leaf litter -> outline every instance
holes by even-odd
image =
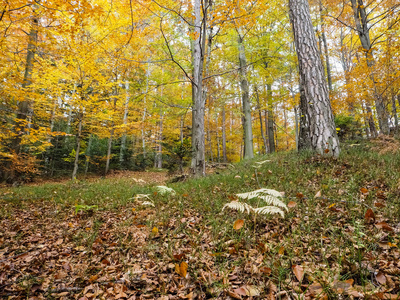
[[[13,213],[2,218],[0,224],[0,297],[10,299],[239,299],[330,299],[336,297],[354,299],[397,299],[400,289],[400,253],[398,248],[400,227],[382,213],[386,206],[367,207],[339,201],[333,203],[323,197],[324,192],[315,187],[316,192],[308,194],[303,189],[287,192],[290,211],[290,217],[283,219],[278,216],[272,216],[253,223],[252,219],[239,219],[247,216],[234,212],[220,214],[218,222],[226,221],[227,225],[215,232],[214,224],[200,211],[191,206],[193,191],[172,195],[177,204],[155,202],[155,207],[126,207],[122,210],[97,210],[74,213],[73,209],[55,212],[54,206],[44,200],[39,203],[27,203],[19,208],[5,203]],[[360,193],[360,203],[373,194],[375,183],[371,182]],[[235,195],[219,184],[219,193],[226,193],[227,200]],[[380,194],[378,203],[385,203],[384,197]],[[377,187],[379,191],[386,194],[385,187]],[[359,221],[355,222],[353,215],[359,215]],[[309,185],[316,184],[310,180]]]

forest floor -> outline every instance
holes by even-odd
[[[378,140],[373,143],[343,145],[340,159],[331,159],[306,153],[279,153],[244,161],[214,175],[175,183],[155,179],[155,173],[145,178],[133,173],[108,178],[4,188],[0,188],[0,298],[7,299],[281,299],[400,299],[400,159],[398,144],[393,140]],[[280,215],[252,215],[221,208],[227,203],[237,198],[236,194],[255,190],[261,187],[274,189],[283,193],[288,209],[283,219]],[[163,194],[155,187],[160,182],[174,189],[176,193]]]

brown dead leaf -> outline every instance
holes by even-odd
[[[239,230],[243,227],[244,223],[244,220],[240,219],[239,219],[235,221],[233,225],[233,227],[235,230]]]
[[[315,194],[314,198],[320,198],[321,196],[321,190],[320,190]]]
[[[373,223],[375,220],[375,215],[373,211],[371,211],[373,210],[369,208],[366,212],[365,214],[365,218],[368,223]]]
[[[381,284],[382,285],[384,285],[386,282],[386,277],[382,272],[378,272],[378,275],[377,273],[376,278],[377,282]]]
[[[247,294],[246,290],[242,287],[236,289],[234,289],[234,293],[236,293],[238,295],[243,296],[247,296]]]
[[[228,295],[234,299],[242,299],[242,297],[240,295],[233,291],[228,291]]]
[[[386,222],[380,222],[374,225],[377,227],[375,228],[382,229],[385,231],[389,231],[389,232],[393,231],[393,228],[389,226]]]
[[[264,274],[268,276],[269,275],[272,273],[272,269],[265,266],[261,266],[263,267],[260,267],[259,271]]]
[[[175,264],[175,271],[182,277],[186,278],[187,274],[188,264],[184,261],[179,265],[180,264]]]
[[[367,194],[368,193],[368,189],[363,187],[363,188],[360,189],[360,192],[364,194]]]
[[[286,205],[290,208],[292,208],[296,206],[298,204],[296,202],[292,201],[291,201]]]
[[[375,202],[374,205],[376,207],[380,208],[384,208],[385,206],[385,204],[379,202]]]
[[[303,279],[304,275],[304,271],[302,267],[303,266],[298,265],[294,265],[293,264],[292,269],[298,281],[301,283]]]

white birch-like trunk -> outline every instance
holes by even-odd
[[[239,32],[238,35],[239,60],[240,67],[239,71],[240,75],[240,84],[242,95],[243,114],[244,120],[243,119],[244,139],[244,157],[245,159],[254,157],[252,125],[251,107],[249,95],[249,85],[247,77],[247,63],[245,53],[245,49],[243,43],[243,39]]]

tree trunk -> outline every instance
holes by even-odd
[[[126,98],[124,108],[123,121],[123,125],[126,126],[127,125],[127,121],[129,105],[129,83],[130,82],[126,81],[125,86],[126,94]],[[124,133],[121,138],[120,156],[119,158],[120,168],[122,169],[125,159],[124,155],[126,147],[126,137],[127,139],[126,133]]]
[[[91,148],[92,144],[93,134],[90,134],[89,139],[89,140],[85,155],[86,156],[85,167],[85,172],[84,174],[86,178],[87,174],[89,166],[91,154]]]
[[[106,163],[105,172],[105,176],[107,175],[109,171],[109,167],[111,156],[112,143],[113,139],[114,131],[114,124],[112,124],[112,127],[110,131],[110,135],[108,141],[107,152]]]
[[[266,123],[267,127],[268,143],[269,153],[273,153],[276,151],[275,146],[274,125],[274,121],[272,99],[272,86],[271,84],[267,84],[267,100],[268,106],[267,115],[267,119]]]
[[[32,76],[34,59],[37,48],[38,28],[38,24],[39,18],[35,11],[37,7],[36,5],[32,5],[33,11],[30,32],[28,38],[27,56],[26,59],[24,76],[22,86],[23,90],[29,87],[32,83]],[[28,116],[32,115],[31,106],[32,105],[31,100],[26,97],[18,103],[18,109],[15,124],[14,130],[16,134],[15,138],[12,142],[12,148],[15,153],[18,154],[20,153],[21,143],[22,137],[25,133],[26,123]]]
[[[194,8],[195,24],[194,28],[196,39],[194,42],[193,51],[193,69],[192,96],[193,100],[192,117],[192,150],[193,150],[191,166],[192,172],[195,176],[205,176],[205,145],[204,122],[205,104],[203,96],[203,69],[205,42],[207,13],[205,8],[202,9],[202,0],[194,0]],[[202,18],[202,10],[204,13]]]
[[[370,132],[371,137],[374,138],[378,136],[378,133],[375,124],[373,116],[373,113],[370,105],[367,100],[366,105],[367,116]]]
[[[378,88],[376,84],[376,77],[374,68],[375,62],[372,51],[369,30],[370,32],[370,27],[368,23],[368,14],[366,13],[365,6],[362,0],[350,0],[353,11],[354,18],[357,30],[361,44],[365,52],[366,56],[367,65],[370,72],[370,76],[373,86],[373,90],[378,121],[381,132],[385,134],[389,133],[388,113],[383,100],[381,93],[379,93]]]
[[[316,38],[314,33],[310,15],[309,5],[307,0],[289,0],[290,17],[294,34],[294,38],[299,65],[300,81],[300,85],[303,90],[302,97],[301,114],[307,116],[309,121],[309,132],[312,150],[324,155],[338,157],[340,152],[339,143],[331,107],[327,85],[320,56],[318,52]]]
[[[227,157],[226,140],[226,116],[225,105],[223,105],[222,110],[222,160],[224,163],[227,162]]]
[[[398,132],[398,127],[399,125],[397,113],[396,100],[396,96],[393,90],[391,94],[392,106],[392,111],[394,119],[395,124],[394,133],[396,136]]]
[[[239,68],[240,78],[240,85],[242,94],[243,116],[244,141],[244,159],[250,158],[254,158],[253,142],[252,127],[252,123],[251,108],[249,94],[249,86],[247,76],[247,64],[243,42],[242,36],[238,32],[239,61],[240,69]]]
[[[82,130],[82,125],[83,113],[79,112],[78,113],[78,131],[76,135],[76,151],[75,155],[74,166],[72,176],[72,180],[75,180],[77,175],[79,159],[80,145]]]
[[[257,106],[259,115],[260,127],[260,131],[263,142],[263,151],[265,155],[267,152],[267,143],[266,138],[264,133],[262,117],[262,113],[261,108],[259,96],[257,88],[257,86],[255,87],[255,91],[257,102]]]
[[[320,0],[319,3],[320,14],[321,24],[321,34],[324,51],[326,67],[327,76],[329,92],[332,92],[333,88],[332,85],[331,70],[329,57],[329,53],[328,49],[326,36],[325,31],[325,25],[324,20],[322,14],[322,1]]]

